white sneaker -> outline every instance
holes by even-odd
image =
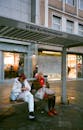
[[[33,120],[34,118],[35,120],[35,116],[33,112],[30,112],[29,115],[29,119]]]

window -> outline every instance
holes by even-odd
[[[67,66],[69,67],[68,78],[76,78],[76,55],[74,54],[68,54],[67,57]]]
[[[78,78],[82,78],[82,55],[77,55],[77,76]]]
[[[22,53],[13,53],[9,52],[5,52],[3,53],[4,57],[4,75],[5,79],[13,78],[18,76],[18,69],[20,64],[24,64],[24,54]]]
[[[83,0],[79,0],[79,9],[83,10]]]
[[[66,0],[66,3],[71,5],[74,6],[75,5],[75,1],[73,0]]]
[[[83,25],[81,24],[79,24],[78,27],[78,34],[82,36],[83,36]]]
[[[73,33],[74,29],[74,22],[72,21],[67,20],[66,29],[67,32],[69,33]]]
[[[53,28],[53,29],[58,30],[60,31],[61,29],[61,18],[53,15],[53,26],[52,24]]]

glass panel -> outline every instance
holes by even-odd
[[[77,55],[77,77],[80,78],[82,77],[82,56],[81,55]]]
[[[68,54],[67,63],[67,65],[68,69],[67,67],[68,71],[67,69],[68,74],[68,78],[76,78],[76,55],[70,54]]]
[[[80,55],[68,54],[67,65],[68,69],[67,67],[68,77],[69,78],[77,78],[75,77],[79,78],[82,78],[82,55]]]
[[[66,0],[66,4],[67,3],[71,5],[75,5],[74,2],[74,0]]]
[[[79,27],[78,30],[79,28],[78,33],[79,35],[83,36],[83,25],[79,24]]]
[[[79,0],[79,9],[82,9],[83,11],[83,0]]]
[[[54,24],[53,29],[60,30],[60,26],[59,25],[55,25]]]
[[[23,64],[24,66],[24,54],[20,53],[14,53],[8,52],[4,52],[4,76],[6,79],[13,78],[17,76],[18,76],[18,70],[20,65]]]
[[[56,16],[53,16],[53,29],[60,30],[61,30],[61,18]]]
[[[39,66],[38,70],[39,72],[43,72],[45,74],[43,75],[48,75],[48,80],[56,80],[54,79],[59,80],[61,79],[61,53],[59,52],[45,51],[41,51],[43,52],[39,52],[38,59],[38,66]]]
[[[71,21],[67,20],[66,29],[67,32],[69,33],[73,33],[74,23]]]

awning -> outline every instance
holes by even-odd
[[[35,24],[30,23],[26,23],[22,22],[7,18],[1,17],[0,18],[0,38],[5,38],[19,40],[27,42],[31,42],[39,44],[44,44],[56,46],[70,48],[68,47],[83,46],[83,37],[81,36],[76,35],[63,32],[54,30],[52,29],[40,26],[39,26]]]

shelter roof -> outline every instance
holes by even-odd
[[[42,43],[43,44],[51,45],[56,46],[70,48],[68,47],[83,46],[83,37],[78,35],[66,33],[66,32],[57,31],[50,28],[42,27],[44,26],[39,26],[35,24],[22,22],[15,20],[7,18],[1,17],[0,18],[0,36],[1,38],[5,38],[19,40],[29,42],[40,44]]]

